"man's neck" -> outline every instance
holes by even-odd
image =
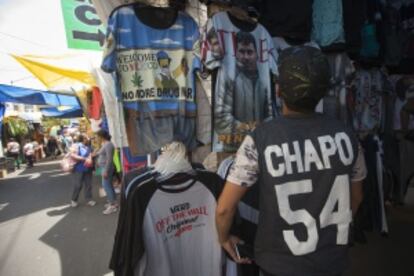
[[[252,80],[256,80],[258,77],[258,72],[257,70],[253,71],[251,71],[247,70],[243,67],[238,66],[238,71],[243,73],[246,77]]]
[[[293,116],[308,115],[312,114],[315,112],[311,112],[307,113],[295,111],[290,109],[285,105],[283,105],[282,108],[282,115],[287,116]]]

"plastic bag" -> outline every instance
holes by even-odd
[[[76,161],[71,157],[71,153],[67,153],[60,162],[60,166],[62,170],[62,171],[67,172],[73,172]]]
[[[84,162],[84,166],[87,168],[92,168],[94,165],[93,158],[92,160],[92,155],[89,155],[85,161]]]

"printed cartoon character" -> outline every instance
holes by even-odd
[[[180,72],[177,72],[177,70],[171,71],[170,69],[171,59],[168,54],[164,51],[160,51],[156,54],[159,67],[159,72],[157,77],[155,81],[157,87],[165,89],[170,89],[174,90],[179,89],[179,86],[176,80],[176,79],[179,75],[183,73],[180,67]]]

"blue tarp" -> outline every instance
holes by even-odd
[[[79,102],[76,96],[64,95],[49,91],[44,91],[26,88],[0,84],[0,103],[9,102],[26,104],[33,105],[63,106],[70,106],[80,108]]]
[[[76,107],[62,111],[61,111],[54,107],[50,108],[45,108],[41,109],[42,115],[45,117],[62,118],[76,118],[81,117],[83,116],[83,112],[81,108],[80,107],[78,108]]]

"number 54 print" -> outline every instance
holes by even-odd
[[[280,214],[283,219],[290,225],[301,223],[304,224],[307,230],[308,237],[306,241],[298,241],[293,230],[283,230],[283,236],[285,241],[291,251],[294,255],[304,255],[315,251],[319,240],[317,225],[316,220],[308,211],[304,209],[292,210],[289,201],[289,196],[310,193],[313,191],[312,181],[309,179],[300,181],[290,182],[275,186],[275,190]],[[349,175],[338,175],[335,180],[326,202],[319,216],[320,228],[324,228],[330,225],[337,225],[337,234],[336,243],[339,245],[346,245],[348,241],[349,226],[352,219],[352,212],[350,206],[350,196]],[[338,203],[338,207],[335,212],[336,203]]]

